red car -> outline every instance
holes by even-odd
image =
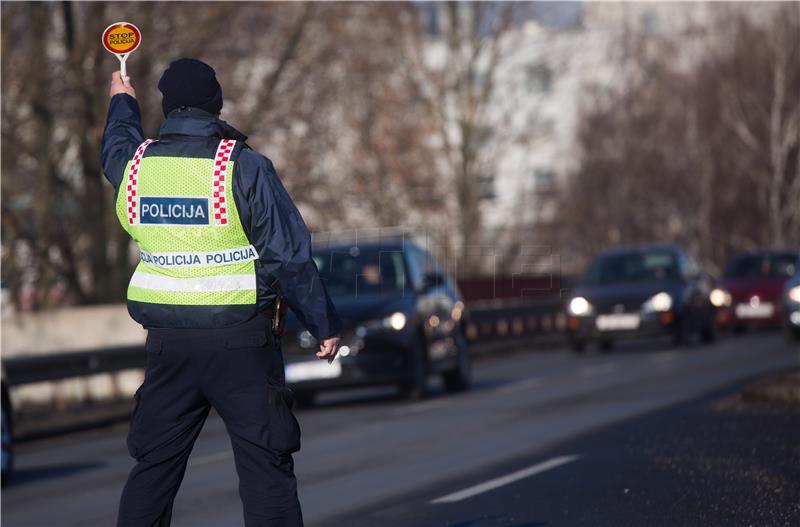
[[[711,292],[710,300],[718,309],[716,318],[719,328],[741,330],[750,327],[781,327],[783,320],[782,294],[785,283],[800,267],[800,252],[789,250],[765,250],[739,254],[730,262],[716,288]]]

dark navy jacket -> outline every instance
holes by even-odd
[[[271,309],[278,291],[303,325],[316,337],[321,339],[336,335],[341,328],[341,324],[311,256],[310,234],[300,214],[280,181],[270,160],[248,148],[243,147],[234,166],[233,189],[237,209],[248,238],[259,254],[256,264],[259,310]],[[102,159],[105,176],[118,192],[127,162],[132,158],[135,150],[144,141],[139,107],[136,100],[126,94],[118,94],[111,99],[102,147]],[[180,149],[192,149],[192,143],[214,141],[218,138],[235,139],[243,145],[246,137],[225,122],[202,110],[189,108],[172,111],[160,129],[160,143]],[[158,318],[152,314],[159,306],[151,305],[149,319]],[[150,153],[158,143],[154,143],[144,154]]]

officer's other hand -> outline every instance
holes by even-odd
[[[136,98],[136,93],[131,83],[129,75],[123,78],[122,79],[119,71],[113,72],[109,94],[112,97],[118,94],[125,93],[135,98]]]
[[[338,350],[338,343],[340,339],[337,335],[320,341],[320,351],[316,353],[316,356],[321,359],[327,359],[330,364],[334,359]]]

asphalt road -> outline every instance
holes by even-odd
[[[610,354],[573,355],[566,350],[515,352],[475,363],[475,389],[460,396],[445,395],[437,384],[431,399],[413,404],[399,400],[389,391],[353,392],[326,397],[319,407],[298,412],[304,435],[296,466],[307,525],[480,526],[593,525],[781,525],[795,520],[794,491],[780,482],[798,478],[792,463],[798,421],[792,416],[773,416],[773,420],[751,418],[733,445],[722,432],[732,416],[709,418],[703,409],[709,396],[753,376],[800,363],[797,348],[788,348],[778,334],[756,334],[722,340],[715,345],[673,349],[660,342],[627,343]],[[16,481],[2,491],[2,519],[5,526],[113,526],[119,492],[132,463],[124,445],[125,425],[21,444],[18,448]],[[173,526],[236,526],[242,523],[231,449],[221,420],[211,417],[198,441],[175,506]],[[757,472],[758,462],[776,469],[755,475],[767,482],[761,491],[753,491],[754,480],[735,476]],[[688,442],[697,447],[694,459],[707,459],[706,465],[682,466]],[[726,470],[709,470],[726,447],[732,464]],[[735,507],[756,500],[749,513]]]

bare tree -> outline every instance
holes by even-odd
[[[272,157],[286,185],[314,228],[334,228],[344,225],[373,225],[410,217],[419,222],[425,211],[435,209],[440,190],[429,184],[434,168],[426,141],[431,127],[424,101],[419,97],[401,45],[393,38],[397,21],[413,22],[414,7],[408,4],[342,3],[138,3],[66,2],[2,4],[2,170],[3,281],[20,307],[37,309],[60,304],[120,301],[134,261],[128,236],[116,225],[113,192],[100,171],[100,145],[107,104],[108,79],[118,62],[101,48],[98,38],[108,22],[130,19],[142,30],[143,44],[127,62],[142,110],[145,136],[155,137],[163,117],[156,82],[169,61],[185,56],[201,58],[214,66],[226,92],[222,118],[251,136],[250,145]]]
[[[412,44],[414,50],[423,93],[427,95],[430,112],[436,118],[437,141],[450,186],[455,192],[455,213],[462,270],[469,274],[480,270],[480,263],[472,247],[480,244],[482,229],[480,206],[482,178],[493,174],[488,152],[489,138],[498,124],[492,121],[489,110],[494,91],[496,70],[503,57],[501,41],[511,27],[514,11],[514,3],[473,2],[469,3],[447,2],[436,6],[437,31],[441,31],[441,38],[435,42],[424,32],[415,33],[416,39]]]
[[[617,91],[603,94],[604,103],[589,105],[583,116],[579,142],[582,152],[582,166],[563,193],[560,214],[564,244],[584,258],[607,244],[670,241],[682,242],[699,255],[714,270],[736,251],[759,246],[800,245],[798,155],[800,148],[800,74],[800,9],[795,3],[777,7],[772,18],[760,24],[736,10],[720,11],[709,32],[713,37],[692,48],[693,56],[688,66],[680,43],[648,48],[645,56],[635,52],[646,48],[638,45],[629,57],[639,68]]]

